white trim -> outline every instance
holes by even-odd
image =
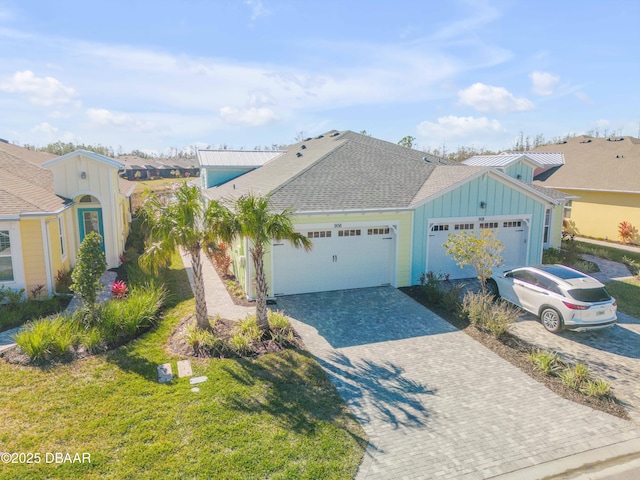
[[[414,210],[414,207],[395,207],[391,208],[385,208],[365,209],[343,210],[302,211],[296,211],[294,212],[296,216],[301,215],[312,216],[329,215],[340,214],[347,215],[351,214],[386,213],[384,214],[395,212],[399,213]]]
[[[44,220],[46,219],[42,218],[41,223],[43,242],[43,249],[45,265],[45,275],[47,282],[47,293],[50,298],[54,290],[53,285],[52,263],[51,248],[50,237],[48,229],[49,224],[57,219]]]
[[[85,150],[79,149],[64,155],[42,163],[42,167],[48,167],[60,163],[77,156],[83,155],[106,165],[120,169],[125,167],[126,165],[115,160],[109,157]]]
[[[617,190],[589,188],[579,187],[552,186],[550,184],[549,186],[539,183],[537,184],[546,188],[552,188],[556,190],[572,190],[592,192],[614,193],[631,194],[635,194],[640,195],[640,191]]]
[[[0,281],[0,285],[4,286],[8,288],[17,289],[26,288],[25,282],[24,265],[23,259],[21,238],[20,225],[19,221],[11,221],[7,222],[0,222],[0,230],[7,230],[9,233],[10,244],[12,253],[11,254],[13,273],[13,281]]]
[[[414,249],[414,245],[415,211],[411,215],[410,230],[410,234],[409,257],[409,285],[413,285],[413,269]]]
[[[60,242],[61,248],[61,259],[63,263],[68,257],[68,248],[66,240],[66,237],[64,217],[60,214],[57,218],[58,222],[58,228],[59,232],[58,234]]]

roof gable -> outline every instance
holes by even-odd
[[[93,160],[111,167],[119,169],[124,168],[124,164],[113,159],[109,157],[102,155],[89,151],[80,149],[75,151],[53,159],[45,162],[41,165],[44,167],[48,167],[64,162],[68,161],[70,159],[80,156],[84,156],[92,159]]]
[[[280,150],[266,151],[223,150],[197,150],[198,161],[201,167],[240,168],[256,168],[262,166],[267,162],[283,154],[285,152]]]

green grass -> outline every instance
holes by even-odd
[[[616,300],[618,304],[618,310],[622,312],[637,318],[640,318],[640,301],[638,300],[640,297],[640,280],[636,279],[628,279],[623,281],[610,281],[605,284],[608,291]]]
[[[575,241],[578,253],[584,253],[593,255],[610,260],[628,264],[628,260],[632,260],[636,262],[640,263],[640,253],[632,252],[613,247],[590,244],[585,242]]]
[[[59,464],[3,465],[0,469],[0,478],[226,478],[353,478],[366,446],[365,435],[316,361],[304,352],[291,351],[267,355],[257,360],[192,359],[194,375],[206,375],[209,380],[199,385],[200,392],[192,392],[188,377],[166,384],[157,384],[156,366],[171,361],[175,371],[178,358],[167,352],[166,343],[179,322],[194,312],[194,300],[185,300],[173,289],[175,303],[156,328],[129,344],[110,352],[83,360],[46,368],[15,366],[0,360],[0,375],[2,379],[0,419],[0,446],[7,452],[87,452],[91,454],[91,464]],[[170,274],[174,286],[188,281],[184,269],[175,261]]]

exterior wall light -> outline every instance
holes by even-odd
[[[480,207],[481,209],[485,209],[486,207],[486,202],[482,201],[480,203]]]
[[[80,174],[81,179],[86,179],[87,177],[87,175],[85,171],[82,171]]]

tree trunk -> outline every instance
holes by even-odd
[[[257,324],[261,331],[264,333],[268,331],[268,316],[266,303],[267,291],[267,285],[263,265],[263,258],[264,252],[262,244],[258,244],[251,250],[251,254],[254,266],[256,286],[256,310]]]
[[[196,308],[196,321],[199,329],[211,329],[208,318],[203,277],[201,255],[201,248],[197,248],[190,251],[192,268],[194,277],[194,292]]]

